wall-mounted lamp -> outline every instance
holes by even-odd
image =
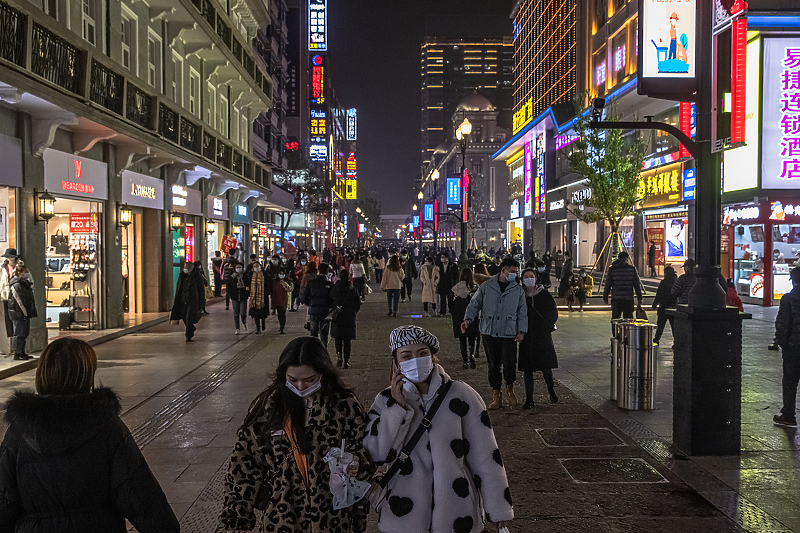
[[[34,221],[37,225],[39,220],[47,222],[55,216],[54,205],[56,199],[45,190],[43,193],[38,193],[36,189],[34,189],[35,216]]]
[[[257,227],[253,227],[251,231],[253,236],[256,237],[259,235],[259,228]]]
[[[211,235],[211,234],[215,233],[215,223],[211,221],[207,221],[206,230],[207,234]]]
[[[173,230],[177,230],[182,226],[182,222],[181,217],[179,214],[172,214],[170,219],[171,221],[171,226]]]
[[[122,227],[127,228],[132,222],[132,218],[133,216],[131,208],[126,204],[121,204],[117,203],[118,214],[117,221],[117,227]]]
[[[238,238],[241,233],[241,227],[237,225],[238,226],[234,226],[233,231],[234,235],[238,236],[236,237]]]

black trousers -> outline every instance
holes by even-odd
[[[674,336],[674,317],[666,314],[663,310],[659,309],[657,313],[657,327],[656,332],[654,338],[653,337],[654,342],[658,342],[662,335],[665,328],[667,322],[669,322],[672,331]]]
[[[406,294],[407,292],[408,299],[411,300],[412,291],[413,283],[413,278],[409,277],[403,280],[401,286],[401,299],[404,300],[406,299]]]
[[[634,300],[628,300],[612,299],[611,303],[612,313],[612,319],[621,318],[619,317],[632,319],[634,311]]]
[[[351,339],[345,339],[335,338],[335,345],[337,356],[343,356],[344,362],[349,362],[351,353]]]
[[[783,406],[780,413],[787,418],[795,418],[796,412],[796,400],[798,384],[800,381],[800,349],[783,349],[782,353],[783,359],[782,393],[783,401]]]
[[[534,372],[524,372],[525,395],[527,399],[532,399],[534,390]],[[552,369],[545,369],[541,371],[549,391],[554,388],[554,379]]]
[[[277,309],[277,314],[279,325],[279,329],[281,332],[284,330],[286,322],[286,309],[285,307],[281,307]]]
[[[440,309],[439,314],[442,315],[446,314],[448,309],[448,305],[452,314],[453,302],[454,298],[452,292],[445,294],[439,294],[440,304]]]
[[[508,384],[512,384],[516,379],[517,344],[513,338],[504,338],[482,335],[484,350],[486,354],[488,369],[488,377],[489,383],[493,390],[500,390],[504,380]]]
[[[376,269],[378,268],[375,269],[376,279],[377,283],[380,284],[382,280],[383,274],[383,269]]]
[[[463,363],[467,363],[469,356],[474,356],[477,354],[479,343],[479,337],[475,336],[475,337],[459,337],[461,355]]]

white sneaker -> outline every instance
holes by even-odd
[[[239,335],[240,334],[240,330],[238,329],[235,330],[235,335]]]

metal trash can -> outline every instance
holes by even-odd
[[[653,333],[656,326],[645,321],[637,321],[620,324],[622,341],[618,351],[619,368],[618,381],[618,404],[620,408],[630,410],[653,410],[655,406],[655,393],[657,373],[657,349],[653,344]]]
[[[619,382],[618,378],[621,367],[620,363],[622,346],[622,331],[621,324],[631,322],[631,319],[611,319],[613,335],[611,339],[611,354],[610,377],[610,400],[617,401],[619,394]]]

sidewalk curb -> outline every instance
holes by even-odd
[[[139,332],[143,330],[168,321],[169,317],[168,312],[164,316],[156,318],[146,322],[108,333],[86,341],[91,346],[96,346],[119,338],[130,334]],[[39,358],[35,358],[18,365],[6,369],[0,370],[0,380],[37,368]],[[56,338],[70,337],[66,334],[60,335]]]

